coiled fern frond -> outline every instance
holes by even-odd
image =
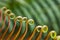
[[[41,37],[42,37],[43,33],[46,33],[48,31],[48,26],[44,25],[43,26],[40,26],[40,25],[35,27],[34,30],[29,34],[29,36],[26,37],[27,34],[29,30],[28,28],[29,28],[29,26],[31,26],[34,25],[34,20],[33,19],[29,19],[27,17],[17,16],[16,18],[15,14],[10,11],[9,9],[7,9],[6,7],[3,7],[2,10],[0,10],[0,23],[1,23],[2,19],[5,19],[3,20],[3,24],[2,27],[1,26],[0,33],[2,33],[0,36],[0,40],[32,40],[35,34],[38,33],[38,35],[36,36],[36,38],[34,38],[35,40],[41,40]],[[57,33],[55,31],[51,31],[47,34],[47,36],[44,38],[44,40],[49,40],[50,36],[53,40],[60,40],[60,37],[59,36],[57,36]],[[22,30],[22,24],[23,24],[23,22],[25,22],[25,30],[24,33],[22,35],[19,35],[21,33],[21,30]],[[10,21],[12,21],[13,20],[14,23],[13,23],[13,27],[12,30],[10,32],[8,32],[10,25],[11,24]],[[4,30],[4,27],[6,23],[6,18],[8,19],[8,24],[7,24],[8,26],[6,28],[5,31],[3,31]],[[16,29],[17,25],[16,23],[19,22],[19,26],[15,34],[15,29]],[[3,33],[2,33],[3,32]],[[58,38],[57,38],[58,37]]]
[[[17,38],[18,39],[19,37],[21,38],[20,36],[22,36],[25,31],[25,28],[26,28],[26,18],[28,21],[29,19],[33,19],[34,20],[34,24],[33,25],[30,25],[30,23],[28,24],[29,27],[28,27],[28,32],[27,32],[27,35],[26,34],[24,34],[25,36],[24,40],[28,40],[26,38],[28,38],[28,36],[30,36],[31,34],[35,37],[32,38],[32,40],[35,40],[36,37],[38,36],[39,33],[40,33],[40,31],[37,32],[36,30],[35,35],[32,34],[32,31],[34,33],[33,31],[34,31],[35,28],[36,28],[36,26],[39,26],[40,25],[41,26],[47,25],[49,29],[48,29],[48,32],[45,33],[43,32],[43,34],[41,38],[41,40],[44,40],[45,39],[45,37],[48,37],[46,35],[48,35],[50,33],[50,31],[54,30],[57,34],[58,35],[58,38],[56,36],[57,40],[59,39],[59,35],[60,35],[60,0],[0,0],[0,8],[2,8],[2,10],[0,12],[2,11],[2,14],[0,14],[0,19],[1,21],[0,21],[0,34],[2,37],[3,40],[6,37],[7,38],[8,37],[7,35],[10,34],[10,32],[11,32],[11,36],[10,37],[11,37],[11,39],[14,39],[15,38],[16,39]],[[18,33],[17,32],[18,31],[21,24],[19,20],[20,20],[20,17],[22,16],[22,20],[23,20],[22,22],[22,28],[20,29],[21,31],[18,32]],[[15,21],[14,20],[15,20],[15,18],[19,18],[16,20],[16,25],[15,25],[16,26],[15,29],[13,29],[14,28]],[[52,38],[49,38],[49,40],[52,40]],[[11,32],[12,31],[12,29],[15,31]],[[8,30],[6,32],[3,31]],[[18,36],[18,37],[14,37],[14,36]],[[2,36],[3,34],[4,33],[4,36]],[[5,7],[3,7],[4,5]],[[17,35],[15,35],[16,33]],[[20,35],[18,36],[18,34]],[[10,38],[8,38],[9,40]],[[19,17],[16,17],[19,16]],[[9,8],[7,9],[7,8]],[[7,10],[5,11],[5,10]],[[16,15],[14,16],[14,15]],[[8,19],[8,18],[10,18]],[[7,27],[9,27],[7,28]],[[6,33],[6,32],[8,32]],[[12,34],[14,34],[12,35]],[[6,36],[4,37],[4,36]],[[3,8],[2,7],[3,7]],[[5,9],[4,8],[5,8]],[[4,9],[4,10],[3,9]],[[7,11],[8,11],[8,12]],[[6,13],[7,12],[7,13]],[[8,14],[7,13],[8,13]],[[10,14],[10,15],[9,15]],[[1,17],[2,16],[2,17]],[[18,20],[18,21],[17,20]],[[25,20],[25,21],[24,21]],[[45,29],[44,29],[45,30]],[[42,33],[41,34],[42,34]],[[14,35],[14,36],[13,36]],[[12,37],[11,37],[12,36]],[[40,38],[40,37],[39,38]],[[56,39],[55,40],[56,40]]]

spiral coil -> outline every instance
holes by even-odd
[[[27,32],[28,32],[28,25],[33,25],[34,24],[34,20],[33,19],[29,19],[27,17],[18,16],[16,17],[14,13],[11,12],[10,10],[5,7],[2,8],[2,10],[0,10],[0,23],[1,23],[2,19],[5,19],[3,20],[3,24],[2,27],[0,28],[0,33],[2,33],[0,36],[0,40],[16,40],[17,39],[17,40],[24,40],[25,36],[27,35]],[[38,36],[35,38],[35,40],[41,40],[41,37],[42,37],[43,33],[46,33],[48,31],[48,26],[44,25],[43,26],[40,26],[41,25],[37,26],[34,28],[33,32],[25,40],[32,40],[34,36],[38,32],[39,32]],[[49,37],[51,37],[53,40],[60,40],[60,39],[58,39],[58,37],[60,38],[60,36],[57,36],[57,33],[54,30],[53,31],[51,31],[47,34],[47,36],[44,38],[44,40],[49,40]],[[26,23],[26,27],[24,33],[21,36],[19,36],[20,33],[22,29],[22,23],[23,21]],[[13,21],[14,22],[13,27],[11,31],[9,34],[6,33],[8,32],[10,26],[10,19],[12,19]],[[8,17],[8,25],[5,31],[2,33],[3,29],[5,28],[4,26],[5,26],[5,23],[6,23],[6,17]],[[18,30],[16,33],[14,33],[16,28],[16,22],[18,21],[20,23]],[[8,35],[6,36],[6,34]],[[14,35],[13,34],[14,34]],[[13,36],[12,36],[13,35]]]

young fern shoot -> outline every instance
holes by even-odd
[[[42,33],[46,33],[48,31],[48,27],[45,25],[41,27],[43,28],[40,29],[40,32],[37,38],[36,39],[36,40],[40,40],[42,36]],[[38,30],[38,32],[39,32],[39,31]]]
[[[8,11],[5,11],[5,15],[4,13],[5,17],[8,15],[8,26],[4,32],[1,36],[1,40],[3,40],[3,39],[7,32],[10,26],[10,17]]]
[[[18,40],[24,40],[25,37],[27,33],[28,29],[28,24],[32,25],[33,23],[34,25],[34,20],[32,19],[27,20],[27,18],[25,19],[25,17],[23,19],[27,21],[26,22],[26,27],[25,31],[21,37],[20,36]]]
[[[10,15],[9,13],[10,19],[14,19],[14,25],[12,30],[8,36],[7,36],[6,40],[10,40],[10,38],[14,32],[16,26],[16,22],[17,18],[15,18],[15,16],[12,12]]]
[[[55,31],[50,31],[47,36],[46,36],[44,40],[48,40],[50,36],[52,39],[55,39],[57,34],[56,33]]]
[[[17,17],[17,21],[21,22],[20,23],[20,26],[17,32],[11,40],[16,40],[16,39],[19,35],[22,28],[22,18],[23,17],[19,16]]]
[[[6,7],[4,7],[0,10],[0,23],[2,21],[2,14],[4,13],[3,17],[4,17],[3,25],[2,25],[2,28],[0,28],[0,32],[2,32],[2,30],[3,30],[6,22],[6,15],[5,15],[5,11],[8,9]],[[4,11],[4,12],[3,11]],[[2,12],[3,12],[3,13]]]

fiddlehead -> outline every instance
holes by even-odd
[[[44,40],[48,40],[50,36],[52,39],[55,39],[57,34],[56,33],[55,31],[50,31],[47,36],[46,36]]]
[[[9,40],[12,35],[14,32],[16,26],[16,22],[17,18],[14,17],[16,16],[12,13],[9,15],[11,19],[14,19],[14,25],[12,30],[8,36],[7,36],[6,40]]]
[[[33,23],[34,25],[34,20],[32,19],[27,20],[27,18],[23,19],[25,18],[22,19],[26,20],[26,28],[24,34],[18,39],[20,40],[24,40],[25,35],[26,36],[28,29],[28,24],[32,25]]]
[[[5,18],[8,14],[8,26],[3,34],[2,33],[1,40],[2,40],[7,32],[10,26],[10,17],[8,11],[6,11],[4,15],[5,15]]]
[[[6,14],[5,14],[5,11],[8,9],[6,7],[4,7],[0,10],[0,23],[2,21],[2,15],[3,15],[4,20],[2,25],[2,28],[0,28],[0,32],[3,30],[6,22]],[[4,10],[2,11],[2,10]],[[4,12],[3,12],[4,11]]]
[[[42,34],[47,32],[48,31],[48,27],[45,25],[43,26],[42,27],[38,36],[36,39],[36,40],[40,40],[42,36]]]
[[[17,17],[17,21],[21,22],[20,23],[20,26],[17,32],[11,40],[16,40],[16,39],[18,36],[21,30],[22,26],[22,18],[23,17],[19,16]]]

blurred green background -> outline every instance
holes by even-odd
[[[36,25],[48,25],[49,28],[49,31],[54,30],[57,32],[58,35],[60,34],[60,0],[0,0],[0,8],[1,8],[3,7],[6,6],[8,9],[10,9],[16,16],[19,16],[19,15],[24,17],[28,17],[29,20],[31,18],[34,19],[35,22],[35,27]],[[12,26],[10,27],[11,30]],[[12,24],[11,24],[12,25]],[[33,28],[34,28],[34,27]]]

